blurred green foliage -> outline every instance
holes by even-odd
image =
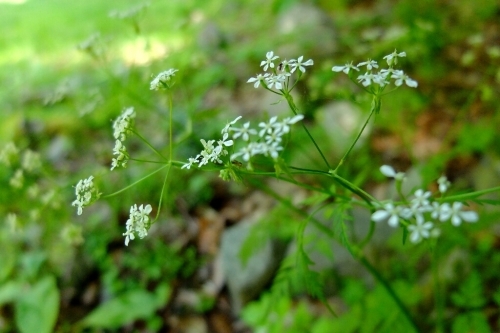
[[[214,137],[225,123],[241,112],[260,121],[280,104],[256,111],[243,95],[249,93],[245,81],[258,70],[258,64],[267,50],[298,50],[282,56],[313,58],[316,66],[298,89],[300,103],[314,134],[319,136],[333,160],[338,157],[323,129],[315,123],[320,106],[344,99],[366,110],[371,101],[330,69],[335,64],[379,58],[397,48],[408,53],[404,66],[419,83],[418,91],[400,90],[385,101],[371,133],[390,140],[381,150],[373,139],[354,153],[344,175],[358,184],[374,187],[373,179],[381,183],[378,166],[385,163],[419,167],[423,185],[427,185],[444,173],[451,175],[459,191],[498,183],[500,104],[500,51],[498,44],[500,10],[497,0],[485,0],[478,5],[469,0],[447,1],[303,1],[293,0],[257,1],[153,1],[130,20],[110,17],[112,10],[122,13],[138,4],[133,0],[116,2],[97,1],[31,0],[15,5],[0,0],[0,151],[12,140],[20,153],[9,163],[0,166],[0,332],[42,332],[117,331],[126,327],[132,332],[135,324],[152,332],[167,328],[160,314],[171,305],[174,289],[181,283],[195,284],[196,274],[209,258],[199,254],[191,238],[187,243],[175,237],[187,233],[186,218],[200,207],[214,204],[220,194],[217,175],[206,176],[191,170],[171,179],[158,225],[145,240],[136,240],[125,249],[122,235],[130,204],[158,201],[163,177],[151,177],[128,191],[88,208],[80,218],[71,205],[77,180],[93,174],[102,193],[113,193],[154,170],[153,166],[132,164],[120,173],[109,173],[113,140],[110,125],[124,107],[134,105],[138,114],[136,127],[161,151],[165,151],[168,126],[166,99],[149,91],[151,76],[167,68],[178,68],[174,108],[176,155],[181,160],[199,151],[199,138]],[[283,265],[269,291],[243,309],[242,318],[252,329],[264,328],[269,332],[410,332],[411,328],[383,289],[357,277],[342,276],[332,271],[322,271],[305,279],[336,291],[326,295],[327,302],[335,297],[337,317],[311,306],[306,283],[300,283],[312,262],[305,252],[297,251],[285,261],[298,254],[304,269],[293,272],[292,265]],[[439,263],[446,311],[442,331],[463,332],[487,332],[499,330],[499,276],[492,267],[498,267],[498,210],[485,210],[480,223],[459,228],[443,226],[445,236],[434,250]],[[392,237],[377,254],[377,265],[418,319],[423,331],[433,331],[436,321],[427,248],[401,244],[401,238]],[[266,237],[292,240],[302,219],[284,206],[277,206],[250,235],[240,255],[246,261]],[[315,7],[323,14],[332,34],[306,38],[307,28],[300,26],[288,33],[282,29],[291,9],[301,4]],[[324,215],[336,223],[334,234],[347,239],[351,233],[347,206],[343,212],[326,209]],[[297,150],[285,158],[312,164],[318,163],[301,144],[304,140],[298,133]],[[209,312],[217,302],[204,295],[194,309],[178,311]],[[226,196],[243,197],[255,183],[226,188]],[[139,158],[150,156],[138,140],[131,138],[129,151]],[[76,47],[96,32],[100,34],[90,53]],[[32,152],[39,154],[40,164],[33,168],[23,165],[23,156]],[[470,168],[490,161],[480,177],[469,174]],[[322,204],[329,196],[320,196],[302,204],[313,207]],[[415,147],[436,142],[441,144],[424,154]],[[328,245],[318,243],[319,250],[330,256]],[[329,187],[314,178],[310,186]],[[322,52],[332,43],[331,51]],[[17,177],[19,186],[11,183]]]

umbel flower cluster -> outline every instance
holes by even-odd
[[[113,150],[113,155],[116,155],[116,157],[112,159],[111,171],[117,167],[126,167],[127,162],[129,157],[125,146],[123,143],[126,139],[132,128],[134,119],[136,115],[133,107],[129,107],[124,110],[121,115],[117,118],[113,124],[114,136],[115,140],[115,146]]]
[[[385,203],[376,211],[371,215],[372,221],[379,222],[387,221],[390,227],[397,227],[402,224],[410,233],[410,239],[412,243],[417,243],[424,239],[439,236],[440,232],[436,225],[439,222],[446,222],[450,221],[453,226],[460,226],[463,221],[468,222],[478,222],[478,214],[470,210],[464,210],[464,203],[457,201],[451,204],[447,202],[440,203],[433,195],[430,191],[425,191],[422,189],[417,189],[414,193],[413,197],[409,202],[397,203],[390,201]],[[392,167],[385,165],[380,168],[383,174],[388,177],[395,178],[396,182],[397,187],[404,181],[405,177],[404,173],[395,171]],[[438,179],[438,184],[439,192],[443,195],[451,184],[444,175]]]
[[[358,83],[365,87],[371,86],[375,84],[382,88],[388,85],[393,78],[395,85],[399,87],[404,83],[408,86],[414,88],[418,86],[418,82],[408,77],[403,71],[394,68],[398,61],[398,58],[406,57],[406,52],[401,52],[399,53],[395,50],[394,52],[383,57],[386,61],[389,67],[385,69],[380,69],[377,73],[376,71],[379,67],[378,63],[371,58],[354,66],[352,62],[341,66],[333,66],[332,71],[337,72],[343,72],[351,77],[354,72],[359,72],[361,68],[366,68],[366,72],[364,74],[358,75],[356,79]]]
[[[75,188],[76,196],[76,200],[72,202],[72,206],[77,206],[77,211],[78,215],[81,215],[83,211],[83,207],[89,206],[91,204],[99,198],[101,194],[95,186],[93,182],[93,176],[91,176],[86,179],[83,179],[79,181]]]
[[[211,162],[219,164],[223,163],[222,157],[230,154],[226,148],[234,146],[235,140],[241,140],[245,145],[238,151],[229,156],[230,160],[233,161],[240,156],[246,162],[248,162],[248,167],[251,168],[250,160],[252,156],[261,155],[277,159],[280,151],[284,149],[282,145],[284,135],[290,132],[290,126],[303,119],[303,115],[297,115],[280,120],[279,121],[277,116],[270,118],[268,122],[260,122],[257,128],[252,128],[249,121],[245,123],[240,127],[233,126],[243,117],[238,117],[226,125],[221,131],[222,139],[205,141],[204,138],[200,140],[204,148],[200,153],[193,158],[189,158],[187,162],[181,167],[189,169],[194,164],[198,164],[198,168]],[[228,137],[232,131],[231,139]]]
[[[153,208],[149,204],[144,207],[143,205],[138,206],[134,204],[130,209],[130,213],[129,218],[126,223],[126,232],[122,235],[126,237],[125,239],[125,245],[128,246],[129,241],[135,239],[135,232],[141,239],[146,237],[151,224],[151,220],[149,216]]]
[[[262,61],[260,65],[263,69],[265,73],[258,74],[247,81],[249,83],[254,83],[254,87],[257,88],[261,85],[270,90],[274,88],[279,90],[288,88],[287,86],[289,77],[298,70],[299,76],[306,72],[305,66],[310,66],[314,64],[312,59],[303,62],[303,56],[301,56],[297,59],[285,60],[281,61],[276,67],[275,61],[280,58],[276,54],[275,56],[273,51],[266,52],[266,59]]]

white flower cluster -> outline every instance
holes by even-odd
[[[377,62],[370,59],[357,65],[353,65],[353,63],[348,63],[342,66],[333,66],[331,71],[338,72],[343,72],[348,75],[351,70],[359,72],[361,67],[366,67],[366,73],[358,76],[357,81],[365,87],[369,86],[373,84],[377,84],[382,87],[384,87],[390,83],[390,79],[394,79],[394,83],[396,86],[400,86],[404,83],[410,87],[417,87],[418,83],[406,75],[402,70],[398,70],[393,68],[397,63],[399,58],[406,57],[406,52],[401,52],[399,53],[395,50],[394,52],[384,57],[389,67],[386,69],[381,69],[378,73],[372,72],[380,67]]]
[[[224,163],[219,157],[228,155],[228,151],[224,148],[235,145],[233,140],[228,140],[229,132],[233,132],[232,139],[240,139],[247,144],[237,152],[230,156],[231,161],[241,156],[244,161],[248,162],[252,156],[259,155],[271,156],[274,159],[278,158],[279,152],[283,150],[282,144],[282,136],[290,132],[290,126],[303,119],[304,115],[297,115],[293,117],[288,117],[280,121],[277,116],[272,117],[268,122],[260,122],[257,129],[250,127],[250,122],[246,122],[242,127],[233,127],[233,125],[243,117],[240,116],[226,125],[221,132],[223,136],[222,140],[217,141],[213,140],[206,141],[202,139],[200,140],[205,149],[193,158],[189,158],[188,162],[181,167],[189,169],[194,163],[201,167],[209,162],[218,163]],[[256,137],[257,141],[252,141],[250,137]]]
[[[171,68],[158,74],[151,82],[150,85],[150,90],[157,90],[169,88],[173,85],[171,82],[172,78],[178,70],[176,69]]]
[[[115,142],[115,146],[113,149],[113,154],[117,157],[112,159],[111,171],[117,167],[126,167],[128,159],[128,154],[126,148],[123,143],[126,139],[128,134],[130,134],[133,125],[133,121],[136,115],[133,107],[129,107],[124,110],[121,115],[117,118],[113,124]]]
[[[12,142],[8,142],[0,152],[0,162],[6,165],[6,166],[10,166],[18,157],[19,153],[19,150],[16,145]]]
[[[95,186],[93,182],[93,176],[91,176],[86,179],[80,180],[75,188],[76,196],[77,197],[75,201],[73,201],[72,206],[77,206],[77,210],[78,216],[82,214],[83,207],[88,206],[99,198],[101,194]]]
[[[141,205],[138,208],[135,203],[130,209],[130,213],[129,218],[126,223],[126,231],[122,236],[126,236],[125,241],[125,245],[128,246],[129,241],[135,239],[135,232],[141,239],[146,237],[151,224],[151,220],[149,216],[153,208],[149,204],[145,206]]]
[[[250,83],[254,83],[254,87],[258,88],[261,83],[271,90],[274,87],[279,90],[283,89],[286,79],[298,69],[300,72],[305,73],[306,70],[304,66],[310,66],[314,64],[312,59],[303,62],[303,56],[300,56],[298,59],[284,60],[276,67],[274,61],[280,58],[274,54],[273,50],[266,53],[266,59],[262,61],[260,65],[266,73],[268,69],[271,69],[272,73],[259,74],[255,77],[250,78],[247,82]]]
[[[464,204],[460,202],[455,202],[451,205],[446,202],[441,204],[434,199],[431,192],[418,189],[414,192],[414,198],[407,204],[401,204],[397,205],[392,201],[385,204],[372,214],[371,219],[376,222],[388,221],[388,224],[392,227],[398,227],[402,220],[407,221],[404,223],[410,233],[410,239],[413,243],[417,243],[424,239],[439,236],[440,231],[435,226],[435,221],[445,222],[450,221],[455,226],[459,226],[463,221],[468,222],[476,222],[478,219],[478,214],[473,211],[463,211]],[[384,175],[394,178],[401,183],[404,179],[404,173],[396,173],[392,167],[385,165],[379,168]],[[438,179],[439,191],[444,194],[450,185],[450,183],[444,175]],[[411,222],[414,218],[415,224]]]

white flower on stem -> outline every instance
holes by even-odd
[[[275,130],[265,136],[265,143],[269,145],[275,143],[279,143],[283,140],[282,139],[281,137],[283,133],[276,129]]]
[[[291,68],[292,66],[291,73],[294,73],[297,68],[302,72],[305,73],[305,68],[302,66],[310,66],[314,64],[313,60],[311,59],[307,60],[306,62],[302,62],[303,58],[303,56],[300,56],[296,61],[290,64]]]
[[[433,223],[431,222],[425,222],[425,220],[423,216],[419,215],[417,215],[416,220],[416,225],[409,225],[407,228],[410,233],[410,238],[411,242],[416,243],[420,242],[421,240],[425,238],[429,238],[431,235],[431,230],[433,227]]]
[[[279,142],[274,142],[270,144],[262,143],[261,143],[259,147],[259,153],[264,155],[266,156],[270,156],[274,159],[277,159],[279,155],[279,151],[283,151],[283,147],[279,146]]]
[[[117,167],[121,167],[125,168],[128,160],[128,154],[126,148],[120,140],[116,140],[115,142],[115,146],[113,149],[113,155],[116,155],[117,157],[112,159],[112,163],[111,170],[113,170]]]
[[[450,186],[451,184],[448,180],[446,176],[441,176],[438,180],[437,182],[439,186],[439,190],[441,193],[445,193]]]
[[[126,223],[126,231],[122,236],[126,236],[125,241],[125,245],[128,246],[129,241],[135,239],[135,234],[137,234],[141,239],[147,236],[150,227],[151,221],[149,215],[151,213],[152,209],[151,205],[146,205],[145,208],[142,204],[138,209],[135,203],[130,210],[130,214],[129,218]]]
[[[387,79],[386,81],[386,76],[379,73],[377,74],[373,74],[372,78],[373,82],[383,87],[384,86],[390,83]]]
[[[99,193],[93,182],[93,176],[91,176],[86,179],[80,180],[77,184],[75,188],[76,200],[72,202],[72,206],[77,206],[77,214],[80,215],[82,214],[83,207],[89,206],[89,205],[100,197],[101,193]]]
[[[433,202],[432,203],[431,216],[433,219],[437,219],[441,220],[442,210],[443,212],[442,208],[449,204],[439,204],[439,203],[435,201]],[[448,208],[445,208],[445,212],[447,209]]]
[[[270,134],[273,130],[273,129],[276,125],[277,116],[273,116],[275,117],[270,118],[269,122],[265,123],[266,122],[261,122],[257,125],[260,127],[262,127],[262,128],[259,132],[259,136],[263,138],[266,133]]]
[[[390,203],[386,203],[383,207],[384,209],[377,210],[377,211],[372,214],[371,219],[376,222],[381,222],[387,220],[388,220],[388,224],[392,227],[398,227],[401,211],[401,207],[397,206],[395,206],[391,201]]]
[[[431,192],[429,191],[424,192],[422,189],[417,189],[414,194],[415,198],[411,200],[412,205],[414,205],[420,207],[426,207],[430,206],[430,203],[428,199],[431,195]]]
[[[114,122],[113,125],[114,132],[113,134],[115,139],[119,140],[124,141],[129,133],[133,125],[133,120],[136,115],[133,107],[127,107],[122,113]]]
[[[243,156],[242,157],[244,161],[249,161],[251,157],[255,155],[256,151],[256,146],[257,144],[253,142],[251,142],[246,146],[241,148],[240,151],[239,151],[231,156],[231,160],[233,160],[239,156]]]
[[[270,51],[266,53],[266,60],[261,61],[261,62],[260,66],[264,66],[262,70],[267,71],[268,67],[273,68],[275,67],[273,61],[279,58],[278,56],[274,56],[274,52],[272,51]]]
[[[443,222],[451,219],[451,223],[455,226],[459,226],[463,221],[468,222],[478,222],[478,214],[473,211],[462,211],[463,205],[461,202],[454,202],[451,207],[448,203],[444,203],[441,207],[440,221]]]
[[[374,81],[375,78],[376,80],[376,76],[374,74],[370,73],[366,73],[358,76],[357,79],[359,83],[366,87],[370,85],[371,85],[372,81]]]
[[[227,140],[228,138],[228,133],[224,133],[223,137],[222,139],[217,141],[217,145],[218,144],[214,151],[215,154],[217,154],[217,156],[223,155],[227,155],[228,154],[227,150],[224,149],[224,147],[228,147],[233,145],[234,144],[233,140]]]
[[[400,86],[405,82],[407,86],[412,87],[414,88],[418,86],[418,82],[410,78],[401,70],[395,70],[391,76],[391,78],[395,79],[395,84],[396,86]]]
[[[189,158],[187,163],[186,163],[180,168],[183,169],[190,169],[193,164],[198,163],[198,162],[197,158]]]
[[[345,73],[346,74],[348,74],[351,69],[358,71],[360,70],[355,66],[351,63],[347,63],[343,66],[334,66],[332,67],[332,71],[336,72],[340,72],[341,71]]]
[[[301,120],[304,119],[304,116],[299,114],[293,117],[288,117],[279,122],[278,122],[273,125],[277,131],[279,131],[282,133],[288,133],[290,130],[290,125],[292,125]]]
[[[266,79],[266,78],[270,76],[269,72],[264,74],[259,74],[255,77],[250,78],[247,82],[248,83],[254,83],[254,87],[257,88],[259,87],[260,83]]]
[[[254,129],[250,128],[250,122],[246,122],[243,126],[242,128],[231,128],[231,131],[235,132],[235,134],[233,134],[233,139],[236,139],[241,136],[241,137],[244,141],[248,141],[250,137],[250,135],[256,135],[257,133],[258,132]]]
[[[382,165],[380,168],[380,172],[387,177],[392,178],[393,178],[399,181],[403,181],[405,178],[405,173],[401,172],[396,172],[394,168],[392,166],[386,165]]]
[[[281,73],[283,74],[273,75],[270,76],[265,79],[266,81],[267,86],[271,89],[275,86],[275,88],[279,90],[283,88],[283,83],[285,82],[286,78],[286,77],[290,75],[290,73]]]
[[[388,55],[383,57],[383,59],[386,59],[388,65],[392,67],[392,66],[397,64],[397,58],[400,57],[406,57],[406,53],[404,52],[397,53],[397,50],[394,51],[394,52]]]
[[[374,68],[378,68],[379,67],[376,61],[369,59],[367,61],[359,63],[357,66],[358,67],[362,66],[366,66],[369,71],[370,71]]]
[[[150,85],[150,90],[156,90],[169,88],[171,86],[171,82],[172,78],[178,70],[176,69],[171,68],[158,74],[151,82]]]
[[[221,130],[221,134],[228,133],[230,129],[231,126],[235,124],[238,120],[242,118],[242,116],[238,116],[238,117],[229,123],[225,125],[225,127]]]

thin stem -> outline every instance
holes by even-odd
[[[155,148],[141,135],[136,131],[132,129],[130,130],[143,141],[150,149],[163,159],[166,160],[168,159],[164,156]]]
[[[302,126],[313,143],[319,153],[320,154],[328,169],[332,169],[331,168],[326,158],[316,142],[310,133],[305,125],[306,124],[301,123]],[[292,111],[295,115],[298,115],[298,109],[294,103],[293,98],[289,93],[288,91],[282,90],[283,94],[283,95],[286,99]]]
[[[154,222],[153,220],[153,224],[158,219],[161,209],[163,198],[167,184],[169,173],[171,169],[171,165],[169,162],[168,167],[163,183],[159,201],[157,213]]]
[[[394,290],[389,283],[371,263],[364,257],[358,257],[359,262],[367,269],[384,288],[394,301],[402,313],[417,333],[419,331],[418,327],[415,322],[408,310]]]
[[[173,107],[172,104],[172,96],[170,90],[168,90],[169,113],[169,162],[171,162],[173,158],[173,132],[172,127],[173,129],[172,120]]]
[[[372,116],[376,111],[377,109],[375,105],[372,105],[372,107],[370,113],[368,117],[357,136],[346,153],[344,155],[339,162],[339,163],[335,169],[334,172],[336,172],[343,163],[356,144],[363,132]]]
[[[169,163],[165,165],[156,170],[149,174],[136,181],[122,189],[113,193],[102,196],[102,198],[108,198],[116,195],[123,192],[139,183],[145,179],[157,173],[165,168],[170,166],[170,163]]]

